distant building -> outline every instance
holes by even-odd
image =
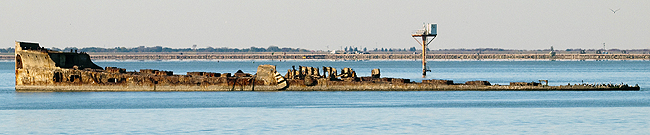
[[[552,45],[550,50],[551,50],[549,53],[550,56],[555,56],[556,55],[556,51],[555,53],[554,49]]]
[[[341,54],[345,51],[339,50],[334,50],[329,53],[333,54]]]

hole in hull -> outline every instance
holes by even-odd
[[[116,83],[117,81],[117,79],[115,78],[109,78],[108,81],[110,83]]]
[[[17,55],[16,58],[16,69],[22,69],[23,67],[21,55]]]
[[[70,82],[79,82],[81,80],[79,75],[70,75],[70,79],[69,77]]]
[[[58,72],[55,72],[53,76],[53,81],[56,82],[62,82],[63,78],[62,73]]]

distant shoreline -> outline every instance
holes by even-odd
[[[387,60],[410,59],[421,59],[421,54],[105,54],[95,55],[91,54],[90,57],[94,60],[163,60],[186,59],[221,59],[225,60],[230,59],[257,59],[280,60],[317,59],[342,60]],[[554,56],[547,54],[428,54],[427,59],[431,60],[442,59],[456,59],[461,60],[465,59],[469,60],[492,59],[523,59],[534,60],[538,59],[559,60],[650,60],[650,54],[557,54]],[[15,55],[0,55],[0,59],[5,60],[10,60],[14,59]]]

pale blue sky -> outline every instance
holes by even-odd
[[[430,49],[452,48],[546,49],[553,45],[556,49],[579,48],[602,48],[602,43],[606,43],[608,48],[631,49],[642,49],[650,48],[650,1],[644,0],[631,1],[613,0],[551,0],[537,1],[515,0],[459,0],[365,1],[355,0],[327,1],[283,0],[261,1],[238,0],[230,1],[166,1],[150,0],[104,1],[94,0],[62,1],[47,0],[39,1],[22,1],[0,1],[0,41],[4,44],[1,48],[12,47],[14,40],[36,41],[47,47],[110,47],[163,46],[175,48],[188,48],[195,44],[199,47],[233,47],[238,48],[278,46],[322,50],[332,50],[347,46],[374,48],[407,48],[420,46],[410,35],[414,31],[421,28],[423,23],[438,23],[438,37],[430,45]],[[610,9],[621,9],[614,14]]]

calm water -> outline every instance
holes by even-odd
[[[255,92],[102,92],[16,93],[14,89],[14,63],[10,61],[0,62],[0,134],[207,134],[414,134],[650,134],[650,61],[432,61],[428,64],[432,70],[427,79],[448,79],[460,82],[475,80],[486,80],[496,84],[507,84],[512,81],[536,81],[542,79],[549,80],[550,85],[562,85],[578,83],[623,83],[642,86],[642,91],[579,92],[575,91],[523,92],[500,91],[488,92],[469,91],[453,92]],[[169,70],[181,75],[189,71],[233,72],[240,69],[245,72],[254,73],[258,64],[274,64],[283,75],[292,65],[312,66],[316,67],[329,66],[337,68],[351,67],[361,76],[369,76],[372,68],[381,68],[382,76],[408,78],[417,81],[421,80],[419,61],[263,61],[259,60],[221,61],[101,61],[95,62],[101,66],[115,66],[135,70],[146,68]]]

